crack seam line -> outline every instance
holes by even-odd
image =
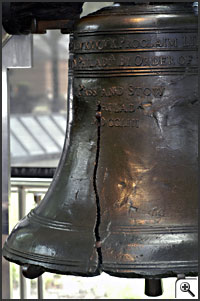
[[[101,106],[102,105],[98,104],[96,113],[97,127],[97,149],[96,154],[94,171],[93,178],[93,185],[96,198],[97,214],[95,229],[96,245],[98,256],[98,268],[100,268],[100,266],[102,263],[102,255],[101,251],[100,242],[99,228],[101,220],[100,211],[100,201],[98,193],[97,184],[97,172],[99,160],[100,148],[100,143],[101,125]]]

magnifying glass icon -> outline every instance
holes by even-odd
[[[183,282],[180,284],[180,288],[182,292],[188,292],[192,297],[196,297],[195,296],[193,292],[191,292],[190,288],[190,284],[187,282]]]

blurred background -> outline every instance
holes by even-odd
[[[67,99],[68,78],[69,34],[63,34],[58,30],[50,30],[45,34],[33,34],[33,67],[25,69],[9,69],[10,96],[10,102],[11,158],[11,166],[44,167],[57,167],[64,141],[66,125]],[[111,5],[114,2],[92,2],[85,2],[83,6],[82,17],[93,11],[105,6]]]

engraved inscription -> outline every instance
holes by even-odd
[[[150,55],[146,56],[133,53],[132,55],[129,54],[125,55],[121,55],[111,54],[104,56],[92,55],[86,55],[78,56],[72,59],[70,63],[70,68],[78,69],[93,68],[97,69],[102,68],[139,67],[169,67],[182,66],[184,67],[189,66],[193,66],[197,65],[197,57],[191,54],[181,55]]]
[[[101,105],[101,126],[111,128],[139,128],[139,118],[133,118],[140,105],[136,99],[142,99],[147,98],[148,101],[150,97],[157,98],[161,98],[165,91],[165,86],[136,86],[133,84],[117,85],[113,85],[104,87],[100,85],[84,84],[82,83],[75,87],[75,93],[77,97],[92,98],[95,100],[97,108]],[[96,118],[93,118],[92,124],[96,124],[97,122]]]
[[[125,104],[121,103],[122,104],[118,103],[102,103],[101,106],[101,110],[107,112],[122,113],[122,112],[126,113],[130,113],[135,111],[135,105],[132,103]]]
[[[145,87],[136,87],[132,85],[129,85],[128,88],[128,95],[131,96],[147,96],[162,97],[164,93],[165,89],[166,88],[162,86],[158,87],[151,87],[153,88]]]
[[[197,48],[198,44],[197,35],[193,35],[191,36],[189,35],[185,36],[185,34],[182,38],[183,47],[194,47],[196,46]]]
[[[132,103],[126,103],[128,104],[120,103],[109,103],[102,101],[97,101],[97,106],[98,108],[100,103],[101,105],[101,126],[103,127],[107,127],[111,128],[115,127],[122,128],[132,127],[135,128],[139,128],[139,119],[131,117],[130,113],[134,113],[135,111],[135,105]],[[97,124],[97,122],[96,118],[93,118],[93,120],[92,124]],[[129,113],[128,118],[123,114],[125,113]],[[116,113],[118,113],[116,117],[112,115]],[[109,114],[105,115],[104,112]],[[108,116],[110,115],[111,117]]]
[[[77,95],[80,96],[92,97],[97,96],[97,90],[93,88],[87,88],[83,85],[79,85],[79,86],[78,90]]]
[[[72,59],[70,64],[72,68],[83,68],[102,67],[106,67],[111,66],[116,64],[116,59],[114,55],[112,54],[107,57],[102,57],[94,59],[95,58],[89,58],[81,56],[79,56],[76,58]]]
[[[88,88],[83,85],[79,85],[78,89],[77,90],[77,96],[90,97],[96,97],[96,96],[100,97],[109,98],[115,96],[115,97],[119,97],[124,95],[127,96],[148,97],[152,97],[159,98],[163,96],[165,90],[165,86],[145,87],[138,87],[131,84],[128,85],[124,87],[120,86],[114,86],[103,88],[105,87],[92,88]]]
[[[117,118],[113,118],[107,119],[103,117],[101,119],[101,126],[107,126],[111,128],[114,127],[121,127],[125,128],[126,127],[130,127],[139,128],[139,120],[137,119],[133,119]]]
[[[170,34],[172,35],[166,34],[148,35],[144,35],[141,37],[137,37],[139,36],[133,34],[129,34],[129,35],[121,37],[110,37],[106,38],[104,37],[97,39],[92,40],[84,39],[74,40],[70,45],[70,51],[76,51],[80,52],[81,51],[85,52],[90,51],[119,50],[150,49],[172,49],[192,47],[197,47],[198,43],[197,42],[197,35],[193,34],[184,35],[180,34],[179,35],[175,34]]]
[[[139,128],[139,119],[135,118],[131,118],[131,114],[127,115],[130,116],[128,118],[123,114],[126,113],[134,113],[135,109],[134,104],[130,103],[126,104],[122,103],[109,103],[101,102],[97,102],[97,107],[98,107],[100,103],[101,103],[101,127],[107,127],[111,128],[115,127],[122,128],[132,127],[135,128]],[[97,124],[97,120],[94,116],[92,124]],[[110,115],[113,117],[107,117],[111,114],[109,114],[105,116],[104,112],[109,113],[113,113]],[[115,117],[114,118],[112,114],[116,114],[114,113],[120,113]]]
[[[123,87],[119,86],[115,86],[113,87],[105,88],[101,88],[100,91],[100,96],[103,97],[119,96],[121,96],[124,94],[124,90]]]
[[[146,57],[138,55],[137,55],[134,62],[135,64],[135,66],[171,66],[175,65],[175,61],[173,56],[156,56]]]
[[[178,62],[179,64],[184,66],[189,65],[191,65],[193,58],[193,56],[192,55],[188,55],[186,56],[181,56],[178,58]]]

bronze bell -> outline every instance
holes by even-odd
[[[68,124],[64,150],[55,176],[48,192],[38,207],[30,212],[13,230],[4,246],[3,253],[6,259],[25,266],[24,273],[28,277],[34,277],[45,271],[85,276],[96,276],[102,271],[118,277],[142,277],[147,279],[147,284],[155,283],[162,277],[176,276],[180,274],[197,276],[197,113],[197,14],[192,3],[149,3],[149,4],[117,3],[87,16],[77,22],[70,40],[69,102]],[[161,294],[150,289],[148,295]]]

